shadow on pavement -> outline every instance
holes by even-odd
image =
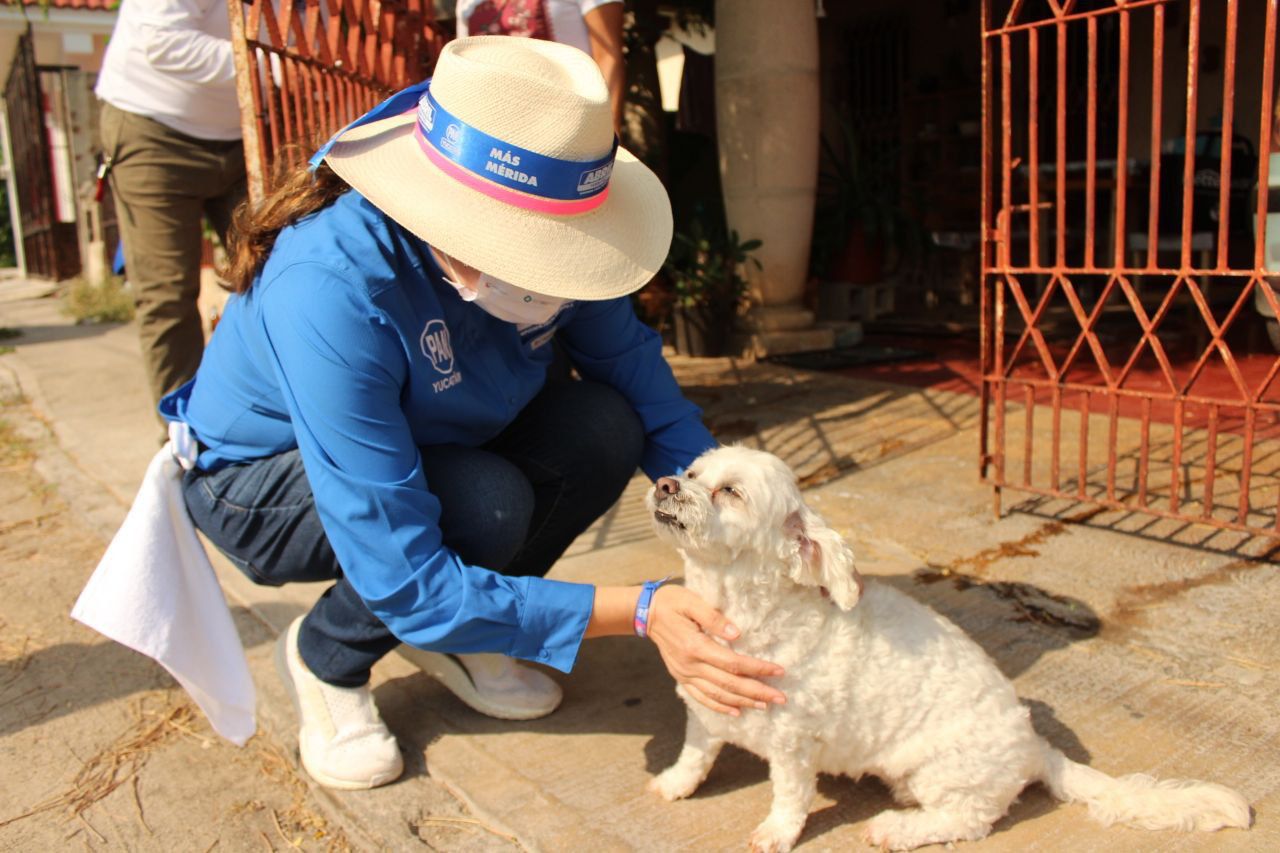
[[[0,738],[22,731],[26,728],[113,700],[151,690],[173,687],[177,684],[165,670],[149,658],[105,637],[93,633],[94,641],[60,643],[37,649],[11,666],[17,670],[16,674],[0,682]],[[265,642],[272,636],[250,612],[242,607],[233,607],[232,614],[247,649]]]
[[[18,326],[7,327],[20,334],[6,338],[5,343],[17,347],[58,343],[103,335],[125,324],[115,322],[109,323],[84,323],[78,324],[69,322],[65,324]]]

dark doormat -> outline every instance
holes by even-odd
[[[930,352],[899,347],[861,344],[856,346],[814,351],[809,351],[764,357],[762,361],[773,364],[800,369],[819,371],[833,370],[920,359],[932,357]]]

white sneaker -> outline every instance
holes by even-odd
[[[394,781],[403,772],[403,761],[396,741],[380,718],[368,686],[344,688],[327,684],[312,674],[298,653],[297,639],[302,617],[298,617],[278,640],[275,651],[276,668],[292,699],[300,719],[299,748],[302,764],[311,777],[326,787],[351,790],[371,788]]]
[[[520,664],[504,654],[477,654],[451,655],[424,650],[402,643],[397,650],[400,655],[440,682],[471,708],[490,717],[509,720],[530,720],[546,716],[557,708],[564,696],[560,686],[545,673]]]

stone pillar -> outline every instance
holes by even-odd
[[[819,49],[814,0],[716,0],[716,96],[720,167],[728,225],[744,240],[758,238],[764,242],[756,254],[763,269],[748,265],[747,271],[756,307],[747,318],[752,347],[758,355],[832,347],[832,331],[813,328],[813,314],[802,307],[801,299],[807,276],[819,153]]]

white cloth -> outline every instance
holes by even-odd
[[[194,460],[194,447],[189,446],[181,461],[175,454],[173,440],[153,457],[130,511],[72,609],[72,617],[108,637],[150,657],[162,664],[196,701],[220,735],[241,746],[255,733],[255,691],[243,648],[215,574],[187,512],[180,489],[183,467]]]
[[[129,0],[121,4],[119,15],[108,45],[95,91],[98,97],[125,111],[151,118],[177,131],[202,140],[234,140],[242,137],[227,3],[222,0]]]
[[[456,7],[456,25],[458,38],[473,34],[470,30],[472,15],[481,7],[488,7],[485,11],[485,18],[500,14],[504,17],[512,16],[518,19],[526,15],[536,17],[541,13],[551,32],[542,34],[538,23],[530,23],[525,27],[533,32],[511,31],[511,35],[534,35],[574,46],[591,55],[590,41],[584,18],[587,13],[599,7],[624,0],[459,0]]]

